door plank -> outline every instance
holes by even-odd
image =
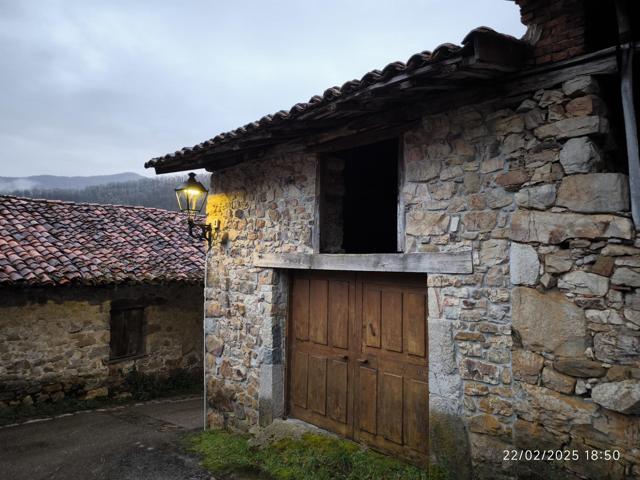
[[[328,414],[331,418],[342,423],[347,423],[347,410],[348,388],[348,363],[343,361],[330,360],[327,375],[327,392]]]
[[[309,302],[309,339],[315,343],[323,345],[327,344],[328,286],[328,281],[324,279],[313,279],[310,281]]]
[[[383,291],[381,300],[382,344],[382,349],[398,352],[402,352],[403,348],[403,337],[402,292],[398,291]]]
[[[423,452],[428,452],[428,383],[413,379],[405,379],[405,401],[404,405],[405,433],[404,443],[408,446],[416,450]]]
[[[331,346],[343,349],[349,349],[349,331],[349,289],[350,285],[348,282],[336,281],[330,281],[328,294],[329,296],[328,307],[329,311],[328,315],[329,325],[329,342]]]
[[[377,431],[377,374],[376,370],[365,367],[359,367],[359,401],[357,407],[358,416],[360,429],[375,435]]]
[[[381,294],[380,290],[369,288],[365,288],[364,292],[363,307],[363,328],[364,326],[365,344],[369,347],[380,348],[381,344],[380,330],[381,318]]]
[[[427,300],[425,294],[405,292],[402,312],[405,328],[404,336],[405,342],[405,350],[407,353],[421,357],[426,357],[426,324],[427,320],[426,305]]]
[[[313,355],[309,355],[309,361],[308,384],[308,408],[323,415],[326,415],[326,398],[327,362],[326,358]]]
[[[402,376],[384,372],[380,376],[380,385],[378,395],[380,404],[379,415],[379,424],[380,434],[386,439],[401,445],[403,441],[403,380]]]
[[[303,352],[293,352],[292,364],[292,385],[291,394],[293,403],[303,408],[307,408],[307,387],[308,365],[308,354]]]
[[[295,338],[299,340],[307,340],[309,331],[309,279],[305,278],[301,278],[296,276],[293,281],[292,304],[292,320],[294,327]]]

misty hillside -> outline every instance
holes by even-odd
[[[115,182],[89,186],[80,189],[62,188],[37,188],[39,187],[0,192],[4,194],[33,198],[52,199],[79,202],[106,204],[133,205],[160,208],[170,210],[177,210],[177,205],[175,193],[175,188],[187,179],[186,175],[167,176],[148,178],[133,174],[118,174],[107,177],[117,177],[127,175],[133,175],[140,178],[134,181]],[[209,182],[207,175],[199,175],[198,180],[208,188]],[[69,178],[83,178],[81,177],[65,177]],[[97,178],[95,177],[83,177],[87,178]]]
[[[110,175],[82,176],[65,176],[43,175],[23,177],[0,177],[0,193],[6,193],[19,190],[42,189],[80,189],[93,186],[141,180],[147,177],[131,172],[126,172]]]

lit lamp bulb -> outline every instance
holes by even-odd
[[[210,248],[214,236],[210,224],[196,222],[197,216],[201,213],[206,201],[208,194],[208,190],[197,180],[194,172],[188,174],[188,179],[179,187],[175,189],[177,201],[180,211],[186,213],[190,235],[195,238],[206,240]],[[200,229],[199,233],[193,232],[196,227]]]

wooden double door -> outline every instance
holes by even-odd
[[[293,273],[289,319],[288,414],[292,416],[385,451],[399,455],[419,463],[426,462],[428,450],[428,385],[427,300],[426,277],[395,274],[305,271]]]

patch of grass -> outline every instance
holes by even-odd
[[[190,449],[200,454],[203,459],[203,466],[214,473],[225,474],[248,472],[258,473],[265,477],[278,480],[446,480],[449,476],[441,469],[434,466],[430,468],[429,476],[424,470],[391,457],[380,454],[350,441],[314,434],[304,434],[301,439],[289,438],[280,440],[260,449],[249,446],[247,436],[235,434],[220,430],[212,430],[190,436],[187,441]]]
[[[189,440],[190,446],[192,450],[203,456],[203,466],[214,473],[230,473],[257,470],[255,463],[255,454],[248,444],[248,437],[240,435],[232,434],[222,431],[207,431],[193,436]]]
[[[283,439],[276,442],[257,453],[263,470],[275,478],[284,480],[305,479],[331,480],[341,478],[354,478],[350,476],[344,476],[345,472],[353,471],[353,458],[360,449],[358,444],[319,435],[306,434],[300,439]]]

